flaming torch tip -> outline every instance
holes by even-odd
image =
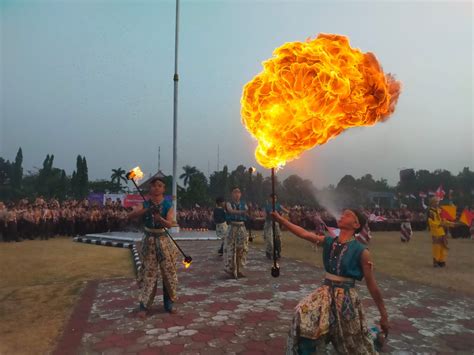
[[[143,173],[140,168],[139,165],[131,170],[126,174],[126,178],[129,180],[136,179],[134,180],[139,180],[143,178]]]
[[[183,260],[182,262],[186,269],[188,269],[191,265],[192,261],[192,257],[188,256],[186,256]]]

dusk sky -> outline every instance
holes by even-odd
[[[179,62],[179,109],[178,166],[194,165],[206,174],[217,168],[217,146],[220,145],[220,168],[226,163],[232,170],[239,164],[256,166],[267,175],[254,159],[255,143],[240,121],[240,100],[243,86],[262,70],[261,62],[271,57],[273,50],[286,42],[303,41],[322,32],[348,35],[352,46],[375,53],[386,72],[394,73],[404,85],[396,111],[388,122],[371,127],[351,129],[325,145],[304,153],[300,159],[289,163],[280,173],[283,177],[293,173],[312,180],[317,187],[336,183],[347,173],[357,177],[369,172],[376,178],[385,177],[392,185],[397,182],[400,168],[447,169],[457,174],[464,166],[474,169],[473,80],[473,10],[471,2],[405,1],[199,1],[181,0]],[[175,1],[26,1],[0,0],[0,157],[12,160],[20,146],[23,150],[25,171],[40,167],[47,153],[55,155],[55,165],[71,175],[77,154],[86,155],[90,178],[110,178],[111,169],[120,167],[127,169],[140,165],[146,174],[157,171],[157,147],[161,146],[161,168],[166,173],[172,173],[172,125]]]

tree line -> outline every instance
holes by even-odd
[[[366,174],[359,178],[348,175],[343,176],[337,185],[330,185],[321,189],[316,189],[311,180],[305,179],[295,174],[281,180],[277,175],[275,185],[279,200],[289,205],[299,205],[319,207],[320,201],[333,200],[344,206],[369,206],[374,202],[370,198],[372,192],[385,193],[397,200],[397,204],[402,202],[412,207],[420,206],[419,192],[429,193],[442,185],[446,192],[454,190],[450,197],[455,199],[459,205],[471,205],[474,201],[474,172],[466,167],[456,175],[442,169],[431,172],[427,170],[414,171],[406,178],[400,180],[396,186],[390,186],[385,178],[375,180],[371,174]],[[120,168],[111,169],[110,179],[89,180],[86,156],[77,155],[76,168],[69,176],[65,170],[54,166],[54,154],[48,154],[44,160],[41,168],[24,173],[22,149],[20,147],[13,162],[0,157],[0,200],[17,200],[23,198],[33,199],[38,196],[62,200],[70,198],[81,199],[87,197],[90,192],[115,193],[130,192],[124,169]],[[194,166],[185,165],[180,176],[181,183],[178,187],[178,204],[186,209],[195,206],[212,206],[215,198],[221,196],[229,200],[232,187],[240,187],[247,202],[263,205],[271,193],[271,178],[239,164],[232,172],[226,165],[221,171],[215,171],[208,177]],[[167,188],[166,194],[171,194],[172,176],[166,176]]]

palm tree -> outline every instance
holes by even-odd
[[[180,179],[184,179],[183,183],[185,187],[187,186],[191,178],[199,172],[197,168],[196,167],[192,167],[188,165],[187,165],[183,167],[184,173],[179,176]]]
[[[122,189],[121,183],[123,180],[126,184],[127,182],[127,180],[125,176],[126,171],[120,167],[121,168],[116,169],[112,169],[111,180],[111,182],[117,185],[119,191],[120,190]]]

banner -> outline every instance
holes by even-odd
[[[143,199],[140,194],[126,194],[123,201],[123,206],[126,208],[134,207],[143,203]]]
[[[105,204],[108,198],[109,200],[110,198],[111,202],[116,202],[118,198],[118,201],[119,199],[122,205],[123,205],[125,197],[125,195],[123,194],[105,194],[103,198],[103,202],[105,206]]]
[[[88,201],[90,206],[96,205],[99,206],[103,206],[104,198],[104,194],[102,193],[90,193],[88,196]]]
[[[107,199],[110,198],[111,202],[115,202],[119,198],[123,207],[128,208],[134,207],[143,203],[143,199],[140,194],[104,194],[103,197],[104,204]],[[172,202],[172,196],[170,195],[165,195],[165,200]],[[144,195],[146,196],[144,197],[148,199],[148,196]]]

